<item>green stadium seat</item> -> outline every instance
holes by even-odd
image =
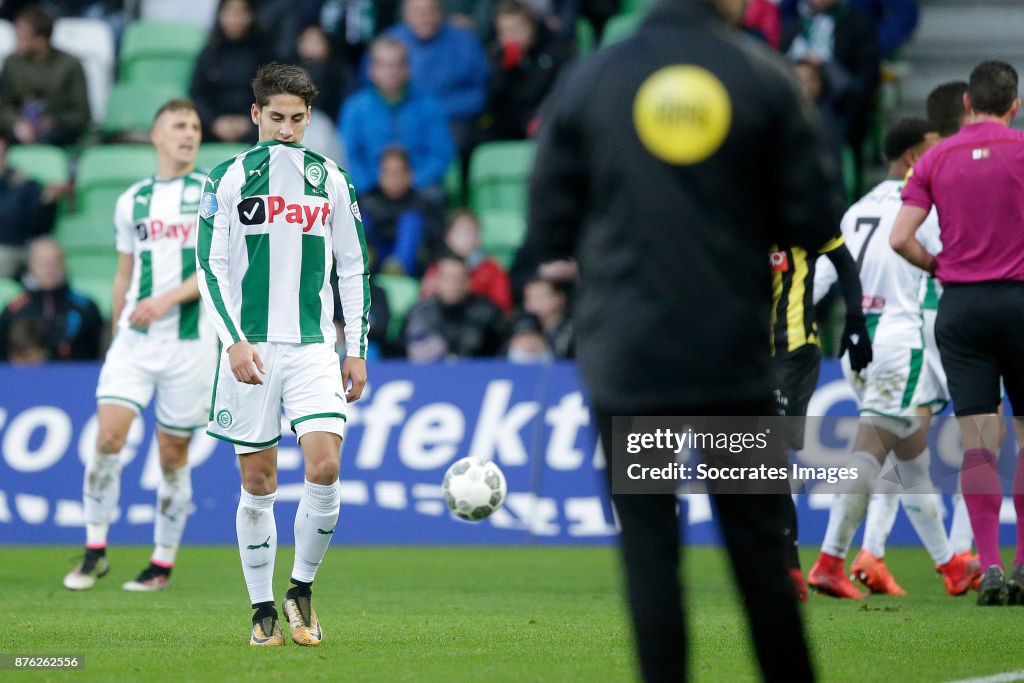
[[[642,17],[654,4],[654,0],[622,0],[620,7],[620,14],[635,14]]]
[[[387,298],[390,316],[388,335],[389,339],[394,342],[399,342],[403,323],[406,315],[411,307],[419,300],[420,284],[416,278],[403,275],[384,275],[373,276],[373,282],[383,290]]]
[[[102,127],[104,133],[146,132],[150,130],[154,114],[169,99],[185,96],[187,90],[175,84],[162,82],[148,83],[136,83],[122,82],[115,85],[110,94]]]
[[[638,13],[624,13],[612,17],[608,21],[605,26],[600,45],[603,48],[623,40],[631,36],[637,29],[642,19],[642,14]]]
[[[502,141],[482,144],[473,152],[470,162],[470,207],[479,214],[484,211],[496,209],[518,211],[525,214],[527,202],[527,187],[535,153],[535,144],[530,141]]]
[[[10,301],[21,293],[23,289],[19,283],[11,279],[4,278],[0,278],[0,310],[4,309]]]
[[[85,149],[80,159],[76,179],[76,213],[89,214],[112,217],[117,197],[134,182],[154,174],[156,167],[156,153],[153,147],[148,145],[101,145]]]
[[[71,283],[74,290],[92,299],[97,305],[104,319],[109,320],[112,314],[113,282],[113,273],[108,277],[102,274],[94,275],[79,274],[72,276]]]
[[[113,214],[88,213],[65,216],[58,222],[54,236],[66,250],[86,249],[91,250],[115,250],[115,242]]]
[[[119,257],[115,249],[107,249],[103,250],[80,248],[66,251],[65,257],[69,281],[72,287],[76,287],[79,280],[83,278],[93,278],[98,279],[105,278],[108,284],[112,284],[117,269]]]
[[[59,146],[41,145],[15,145],[10,148],[7,155],[7,161],[8,165],[43,185],[59,184],[68,182],[70,178],[69,166],[67,153]]]
[[[596,39],[594,30],[592,24],[585,18],[581,18],[577,20],[575,27],[575,38],[578,57],[583,57],[588,55],[594,51]]]
[[[526,233],[526,221],[524,215],[520,212],[500,210],[482,211],[480,215],[481,229],[481,244],[484,252],[496,258],[506,269],[510,267],[516,252],[522,243]]]
[[[170,22],[132,22],[127,26],[121,43],[120,62],[120,74],[124,81],[134,83],[172,83],[183,89],[187,89],[195,59],[207,41],[207,32],[195,24]]]
[[[462,208],[464,203],[462,168],[460,159],[455,159],[449,167],[444,177],[444,187],[449,209]]]
[[[250,148],[252,146],[247,144],[225,143],[203,143],[200,147],[197,154],[196,165],[196,170],[207,174],[213,167],[237,154]]]

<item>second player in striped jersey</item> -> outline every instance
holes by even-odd
[[[132,185],[116,202],[114,221],[119,264],[113,291],[115,337],[104,362],[96,392],[99,432],[96,454],[87,465],[83,492],[87,539],[85,560],[63,581],[69,589],[89,589],[107,570],[107,530],[116,513],[120,479],[119,455],[132,422],[156,394],[157,436],[162,477],[158,487],[154,539],[156,547],[149,566],[123,587],[129,590],[154,590],[166,587],[191,505],[191,484],[187,461],[191,431],[203,425],[207,416],[217,350],[216,337],[201,307],[195,272],[196,216],[205,176],[193,171],[201,135],[198,115],[191,101],[178,99],[165,103],[155,115],[152,138],[157,151],[157,173]]]

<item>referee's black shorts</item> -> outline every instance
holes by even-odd
[[[789,352],[778,352],[773,360],[776,377],[776,396],[778,415],[787,417],[785,424],[789,446],[795,450],[801,450],[804,445],[804,436],[806,425],[806,416],[810,400],[817,386],[820,367],[820,348],[812,342]]]
[[[964,416],[996,412],[1001,401],[1000,378],[1016,415],[1024,415],[1024,282],[1010,281],[993,281],[976,283],[946,283],[939,305],[935,328],[936,338],[956,416]]]

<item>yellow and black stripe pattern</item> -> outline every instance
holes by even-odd
[[[772,303],[770,347],[772,355],[794,351],[805,345],[819,343],[815,321],[813,302],[813,287],[816,255],[827,253],[843,245],[845,239],[839,234],[821,248],[812,258],[805,249],[795,246],[784,248],[773,245],[770,257],[770,265],[772,273]]]

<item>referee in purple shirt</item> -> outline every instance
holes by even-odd
[[[1016,558],[1009,579],[1005,578],[998,542],[999,514],[1002,498],[996,460],[1004,432],[997,411],[1001,402],[1000,378],[1015,413],[1024,414],[1024,133],[1008,127],[1021,108],[1016,70],[1004,62],[988,61],[973,69],[964,102],[970,118],[960,132],[928,151],[917,163],[903,191],[903,205],[892,231],[890,245],[911,263],[938,277],[945,289],[938,308],[936,336],[965,450],[962,468],[962,487],[984,572],[978,593],[978,605],[1024,604],[1024,449],[1019,452],[1012,496],[1018,517]],[[934,204],[937,210],[943,247],[937,258],[929,254],[914,236]]]

